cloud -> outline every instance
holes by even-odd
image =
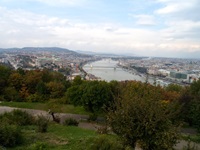
[[[156,24],[154,16],[150,15],[146,15],[143,14],[139,15],[130,15],[137,19],[136,24],[141,25],[155,25]]]
[[[170,19],[166,21],[166,28],[154,30],[132,27],[127,27],[114,23],[109,23],[105,22],[99,23],[88,23],[81,21],[76,21],[65,18],[52,17],[33,13],[21,10],[12,10],[0,7],[0,47],[14,47],[37,46],[57,46],[67,48],[74,50],[78,49],[102,52],[125,53],[125,52],[138,54],[139,55],[147,55],[156,56],[166,54],[165,56],[172,56],[174,52],[180,53],[181,52],[195,52],[200,51],[199,31],[200,21],[184,20],[178,22]],[[149,25],[155,23],[154,17],[150,15],[136,15],[138,24]]]
[[[200,51],[200,15],[199,17],[200,11],[199,7],[200,5],[200,1],[198,0],[158,0],[156,1],[164,6],[160,8],[156,10],[155,9],[155,14],[158,15],[164,19],[165,29],[164,27],[161,31],[160,29],[160,35],[161,33],[163,39],[165,39],[165,43],[160,47],[163,49],[173,49],[181,52],[193,52]]]
[[[41,3],[43,3],[47,5],[54,6],[80,6],[84,4],[87,4],[85,3],[89,0],[55,0],[57,1],[53,0],[28,0],[31,1],[37,1]]]
[[[166,15],[171,17],[171,18],[180,20],[181,19],[186,19],[196,21],[200,19],[200,15],[199,17],[200,11],[199,7],[200,5],[200,1],[198,0],[157,0],[157,2],[165,6],[155,11],[157,14],[162,15]]]
[[[167,23],[168,26],[169,27],[163,30],[164,31],[163,34],[170,38],[179,39],[184,39],[195,40],[193,41],[197,40],[200,41],[200,21],[195,21],[197,22],[193,21],[187,20],[184,20],[180,21],[171,21]]]

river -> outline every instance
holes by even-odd
[[[95,75],[97,77],[101,78],[103,80],[108,81],[115,80],[119,81],[130,80],[135,80],[145,82],[146,78],[146,76],[140,75],[136,75],[138,74],[135,70],[135,73],[132,71],[125,70],[117,66],[118,61],[116,61],[109,59],[102,59],[102,60],[90,63],[87,64],[83,66],[83,68],[87,73]],[[152,82],[154,82],[150,79],[149,81]]]

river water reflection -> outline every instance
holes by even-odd
[[[95,75],[96,77],[100,77],[103,80],[108,81],[115,80],[119,81],[130,80],[135,80],[144,82],[146,79],[146,77],[141,75],[138,75],[130,71],[124,70],[123,69],[118,67],[117,65],[118,61],[114,61],[109,59],[105,59],[98,61],[87,64],[82,68],[88,73]]]

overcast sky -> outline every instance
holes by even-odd
[[[180,57],[193,57],[200,58],[200,0],[0,0],[0,48],[25,47],[29,46],[42,47],[48,47],[53,46],[67,48],[73,50],[80,50],[98,52],[117,53],[115,54],[123,53],[147,56]]]

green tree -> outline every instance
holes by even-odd
[[[192,122],[190,111],[193,97],[190,91],[190,87],[185,87],[180,94],[180,97],[178,101],[180,104],[181,106],[182,104],[181,110],[180,117],[183,121],[187,123],[191,126],[192,126],[192,124],[193,120]]]
[[[9,80],[9,83],[12,87],[13,85],[18,92],[21,88],[23,83],[23,76],[19,73],[17,72],[13,72],[10,76],[8,82]]]
[[[7,67],[0,65],[0,93],[1,95],[4,89],[8,84],[8,79],[11,73],[11,69]]]
[[[181,90],[185,89],[181,86],[177,84],[170,84],[166,87],[164,88],[168,91],[174,92],[174,91],[179,93],[183,91]]]
[[[73,81],[72,84],[72,86],[80,85],[84,82],[83,81],[80,76],[76,76]]]
[[[85,109],[93,113],[98,113],[96,112],[102,111],[102,108],[108,106],[112,99],[111,89],[110,88],[109,84],[104,81],[91,81],[83,85],[84,87],[84,91],[82,97],[82,103]]]
[[[13,87],[7,87],[6,89],[5,87],[4,93],[4,97],[6,101],[19,101],[20,99],[18,90],[17,92],[16,89]]]
[[[82,100],[83,90],[82,86],[80,86],[76,85],[78,86],[73,86],[69,88],[68,89],[66,93],[67,101],[68,101],[74,105],[75,106],[82,105]]]
[[[188,113],[187,117],[188,115],[188,118],[190,125],[195,126],[200,132],[200,80],[196,81],[195,81],[191,84],[190,89],[191,100],[190,101],[188,104],[189,109]]]
[[[51,74],[52,80],[50,81],[61,82],[62,82],[62,83],[66,81],[66,79],[64,75],[58,72],[51,72]]]
[[[47,93],[47,88],[44,82],[42,81],[41,81],[37,84],[36,89],[36,93],[40,95],[46,95]]]
[[[87,111],[94,113],[96,113],[103,110],[102,108],[104,108],[108,107],[111,102],[113,98],[112,93],[110,86],[107,82],[103,81],[85,81],[85,82],[79,85],[76,85],[76,84],[68,89],[66,94],[69,101],[76,106],[79,105],[83,106]],[[80,82],[75,82],[78,83]]]
[[[117,135],[121,137],[125,144],[129,145],[135,149],[136,143],[140,143],[141,148],[144,150],[156,150],[160,149],[167,150],[172,149],[173,145],[177,143],[178,134],[176,126],[172,124],[172,120],[178,112],[177,106],[171,102],[172,103],[167,103],[163,100],[162,91],[159,87],[155,87],[148,84],[144,84],[140,82],[127,82],[125,83],[121,83],[120,88],[121,86],[121,93],[119,94],[114,106],[108,113],[108,121],[111,126],[113,130]]]
[[[17,74],[18,73],[22,75],[25,75],[25,71],[21,68],[18,68],[17,70]]]
[[[116,96],[117,98],[120,92],[120,82],[113,80],[109,82],[109,85],[111,89],[112,95],[112,99],[114,100]]]
[[[49,94],[50,92],[50,98],[62,98],[60,97],[64,96],[65,90],[65,88],[63,84],[59,82],[52,81],[48,83],[47,82],[47,86],[46,84]]]
[[[53,80],[51,79],[53,78],[51,74],[51,72],[46,69],[45,68],[42,72],[42,76],[40,77],[42,77],[42,81],[45,83],[47,83]]]
[[[24,83],[27,87],[30,93],[30,94],[34,94],[36,92],[36,88],[39,82],[42,81],[42,72],[39,70],[34,70],[26,72],[24,79]]]
[[[23,84],[21,90],[19,92],[20,97],[22,101],[26,100],[26,99],[30,94],[28,89],[25,84]]]

